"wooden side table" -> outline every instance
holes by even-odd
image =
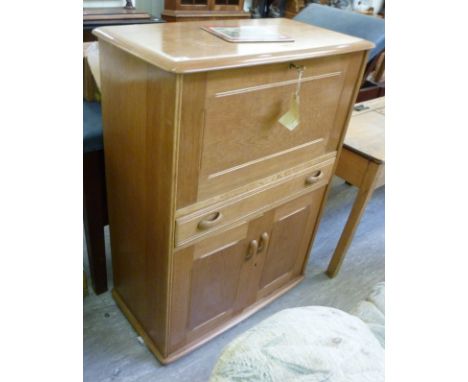
[[[83,42],[96,41],[96,37],[91,33],[93,29],[104,26],[112,26],[136,24],[146,24],[163,23],[164,20],[154,17],[147,13],[133,9],[127,9],[123,7],[108,7],[104,8],[83,8]]]
[[[357,104],[352,115],[337,168],[335,174],[360,189],[339,241],[328,267],[327,274],[333,278],[338,272],[352,240],[363,213],[375,189],[384,185],[385,171],[385,96],[373,100]]]

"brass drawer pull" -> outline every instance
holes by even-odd
[[[266,232],[265,232],[261,235],[260,240],[260,244],[259,244],[257,253],[259,253],[261,252],[268,247],[269,239],[269,234]]]
[[[214,212],[206,217],[205,219],[201,220],[198,224],[198,229],[203,230],[211,228],[219,223],[223,218],[223,214],[220,212]]]
[[[308,176],[305,180],[305,184],[307,185],[311,185],[316,183],[323,178],[324,174],[322,170],[319,170],[318,172],[312,175]]]
[[[254,256],[257,252],[258,248],[258,244],[257,240],[252,240],[249,245],[248,250],[245,256],[245,260],[248,260]]]

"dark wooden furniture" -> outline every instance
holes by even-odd
[[[107,277],[104,232],[104,228],[108,223],[105,177],[104,155],[102,137],[102,122],[100,104],[83,102],[83,171],[83,217],[91,282],[96,295],[107,291]]]
[[[105,179],[104,156],[102,138],[102,126],[100,104],[92,102],[85,102],[84,106],[83,175],[83,217],[91,282],[96,295],[107,291],[107,276],[104,237],[104,227],[108,224]],[[83,87],[84,99],[88,101],[94,101],[99,88],[88,64],[86,54],[90,42],[97,40],[92,33],[93,28],[105,26],[164,23],[161,19],[153,17],[145,12],[141,12],[134,9],[116,8],[83,8],[83,33],[84,49],[83,72]]]
[[[165,0],[164,10],[162,14],[162,18],[167,21],[182,21],[205,20],[224,20],[229,19],[250,18],[251,16],[249,12],[243,12],[244,0]]]
[[[154,17],[145,12],[143,12],[133,9],[127,9],[123,7],[115,8],[117,7],[111,7],[109,8],[83,8],[83,42],[96,41],[96,37],[92,34],[92,30],[99,27],[104,26],[126,25],[131,24],[146,24],[160,23],[165,22],[159,18]]]
[[[360,89],[356,102],[362,102],[381,97],[385,96],[385,51],[382,51],[381,53],[368,63],[367,67],[363,77],[363,82]]]
[[[294,18],[304,7],[308,5],[309,1],[307,0],[286,0],[285,15],[285,17],[290,18]],[[327,5],[329,5],[329,0],[320,0],[320,4]]]
[[[287,0],[253,0],[251,7],[252,18],[277,17],[285,17],[285,9],[287,5]]]
[[[285,17],[290,18],[292,18],[296,16],[305,5],[305,1],[303,0],[287,0],[286,2],[285,13]]]

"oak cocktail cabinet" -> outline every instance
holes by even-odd
[[[171,362],[252,314],[303,280],[308,256],[321,213],[327,188],[335,166],[371,44],[367,41],[286,19],[217,21],[217,25],[262,25],[294,38],[294,42],[272,43],[229,43],[203,30],[203,22],[174,23],[100,28],[95,30],[100,46],[105,157],[114,281],[114,297],[121,309],[155,355],[163,363]],[[291,131],[277,121],[290,109],[292,96],[297,89],[301,77],[299,113],[301,123]]]

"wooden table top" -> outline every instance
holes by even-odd
[[[350,121],[344,143],[344,147],[378,163],[385,163],[385,97],[381,97],[376,99],[363,102],[356,105]],[[363,110],[355,110],[362,106]]]
[[[161,24],[135,25],[112,27],[102,27],[92,31],[96,36],[142,59],[167,71],[178,73],[187,73],[292,61],[365,50],[373,49],[373,44],[365,40],[284,18],[263,19],[226,20],[181,22]],[[201,29],[205,26],[263,26],[293,38],[295,42],[239,43],[228,42]]]

